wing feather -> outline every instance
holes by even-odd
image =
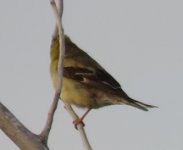
[[[64,77],[70,78],[76,80],[80,82],[83,81],[81,82],[88,80],[90,80],[92,82],[97,82],[98,84],[102,84],[111,88],[116,89],[121,89],[120,84],[108,73],[104,70],[98,69],[94,71],[91,70],[86,68],[74,67],[64,67]]]

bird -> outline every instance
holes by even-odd
[[[63,67],[63,82],[61,94],[60,99],[69,103],[77,106],[81,108],[87,108],[87,109],[83,116],[74,121],[75,127],[80,123],[83,123],[83,120],[90,110],[95,109],[101,108],[105,106],[114,105],[123,105],[123,104],[135,107],[139,109],[144,111],[148,111],[148,108],[153,108],[157,106],[150,105],[136,100],[127,95],[120,85],[103,67],[88,54],[80,48],[66,35],[64,35],[65,47],[65,53]],[[51,58],[50,67],[50,71],[53,84],[55,89],[57,88],[58,84],[58,73],[59,51],[59,34],[53,36],[51,43],[50,60]]]

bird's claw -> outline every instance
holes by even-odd
[[[77,125],[78,126],[80,123],[84,128],[85,124],[83,123],[83,119],[79,118],[77,118],[77,119],[73,121],[74,126],[77,131],[78,129]]]

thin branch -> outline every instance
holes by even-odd
[[[52,104],[48,113],[47,119],[44,129],[42,131],[39,135],[40,139],[45,143],[47,143],[48,137],[52,126],[54,114],[58,104],[58,101],[60,97],[60,91],[56,90],[54,98]]]
[[[53,37],[58,35],[57,34],[59,33],[59,41],[60,47],[59,52],[60,52],[58,68],[59,81],[60,91],[61,89],[62,85],[63,67],[63,63],[65,51],[64,33],[62,24],[63,6],[63,0],[57,0],[57,5],[59,6],[56,6],[56,4],[54,0],[49,0],[51,1],[51,5],[53,9],[54,14],[56,22],[55,32],[54,33]],[[83,144],[84,148],[87,150],[92,150],[91,146],[90,145],[84,129],[82,124],[78,124],[77,127],[78,130],[80,134]],[[78,119],[79,118],[77,114],[75,113],[70,104],[65,101],[64,100],[65,107],[66,109],[73,119],[74,120]],[[58,90],[59,87],[56,89]]]
[[[55,111],[57,107],[58,103],[61,93],[62,85],[63,67],[63,63],[65,51],[64,37],[64,33],[61,20],[63,12],[63,2],[64,1],[60,2],[60,7],[59,5],[61,17],[58,16],[59,12],[58,12],[56,4],[54,0],[50,0],[50,3],[52,7],[56,22],[57,27],[58,29],[59,35],[60,53],[58,67],[58,84],[59,82],[57,89],[56,89],[54,98],[48,114],[47,120],[45,126],[43,130],[39,135],[42,140],[46,143],[47,143],[48,137],[53,123],[53,119]]]
[[[47,146],[45,146],[39,138],[39,137],[34,134],[30,131],[17,119],[16,118],[1,102],[0,104],[0,128],[15,144],[22,150],[49,150]]]
[[[78,124],[77,127],[78,130],[80,134],[83,144],[84,148],[87,150],[92,150],[92,148],[89,142],[85,131],[82,124]],[[71,106],[72,105],[68,105],[70,104],[63,102],[65,103],[65,107],[68,112],[73,119],[74,120],[78,119],[79,117],[78,116],[74,111]]]

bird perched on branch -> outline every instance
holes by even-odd
[[[79,120],[75,121],[75,125],[82,122],[83,119],[90,110],[100,108],[104,106],[117,104],[119,105],[124,104],[129,105],[135,107],[144,111],[148,111],[148,108],[152,108],[156,106],[149,105],[133,99],[126,94],[122,89],[119,83],[101,66],[85,52],[79,48],[76,44],[73,43],[69,37],[65,35],[64,40],[65,38],[65,51],[63,77],[63,84],[60,98],[63,100],[80,107],[87,108],[86,112]],[[58,72],[59,50],[59,35],[53,37],[51,47],[51,59],[50,70],[53,84],[56,89],[58,82]]]

